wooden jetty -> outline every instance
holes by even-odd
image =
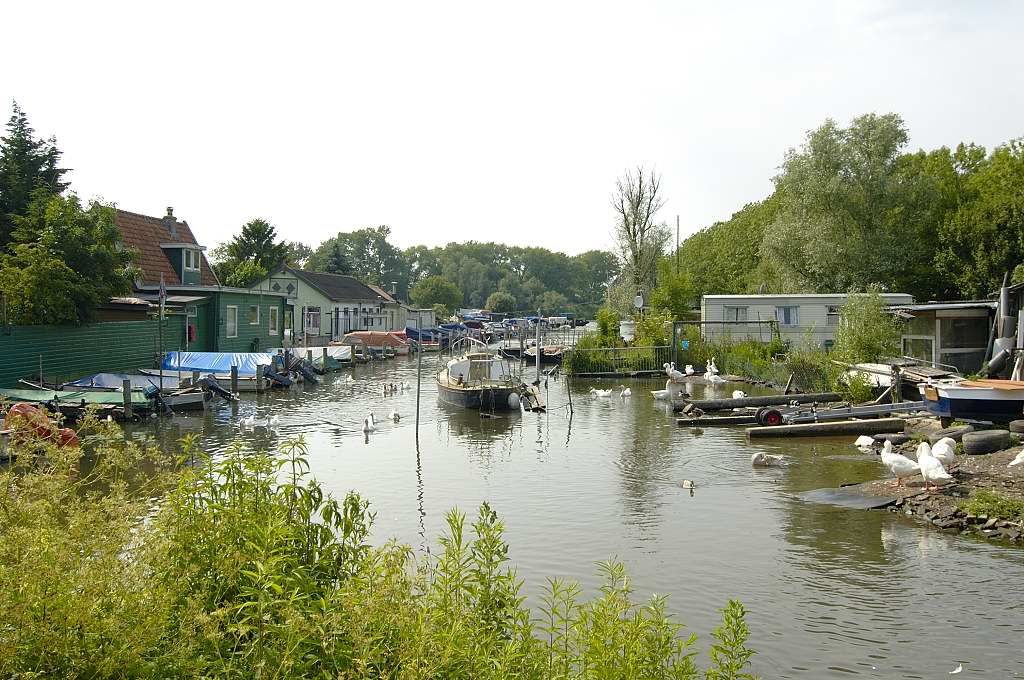
[[[769,406],[782,406],[794,403],[800,404],[837,402],[842,401],[842,395],[835,393],[809,393],[805,394],[783,394],[755,396],[740,398],[694,400],[687,402],[704,411],[729,410],[737,408]],[[685,404],[673,405],[673,411],[680,412]]]
[[[748,436],[752,438],[777,437],[852,435],[867,435],[904,432],[905,428],[905,420],[901,418],[877,418],[879,419],[852,420],[755,427],[746,430]]]

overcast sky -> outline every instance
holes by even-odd
[[[860,113],[894,111],[905,117],[914,150],[971,140],[989,147],[1024,134],[1024,50],[1020,50],[1024,2],[786,2],[301,3],[137,2],[118,4],[80,1],[4,3],[0,12],[5,27],[0,45],[0,102],[18,101],[39,133],[56,136],[79,195],[102,197],[128,210],[160,216],[170,204],[208,247],[227,239],[251,217],[267,217],[285,238],[314,245],[337,232],[387,223],[399,247],[476,239],[547,247],[572,253],[612,245],[613,215],[608,203],[618,174],[640,163],[660,171],[667,202],[660,216],[672,225],[679,213],[684,236],[766,196],[783,154],[828,116],[844,123]]]

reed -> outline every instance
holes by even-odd
[[[729,603],[710,651],[711,667],[703,674],[696,664],[696,637],[671,619],[663,596],[637,603],[624,567],[616,561],[598,565],[604,583],[594,598],[584,601],[579,584],[553,579],[541,595],[537,613],[525,607],[521,581],[509,562],[503,522],[486,503],[472,520],[452,509],[435,554],[420,557],[395,540],[376,546],[369,542],[374,516],[367,501],[354,492],[335,499],[310,474],[303,440],[287,441],[276,456],[245,451],[239,444],[217,459],[204,455],[190,438],[182,441],[183,454],[173,460],[158,450],[124,438],[113,424],[86,423],[88,458],[49,446],[0,473],[0,676],[177,677],[609,678],[742,678],[750,659],[742,605]]]

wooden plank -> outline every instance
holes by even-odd
[[[883,419],[852,420],[747,428],[747,435],[752,438],[773,437],[820,436],[841,435],[866,435],[903,432],[905,428],[905,421],[900,418],[885,418]]]
[[[756,425],[756,418],[752,415],[739,415],[735,416],[714,416],[695,418],[680,418],[676,419],[677,425],[681,427],[708,427],[742,425]]]

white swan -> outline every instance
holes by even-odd
[[[591,387],[590,393],[596,397],[603,398],[607,398],[612,396],[613,389],[610,388],[605,390],[602,390]]]
[[[711,357],[708,362],[706,368],[706,373],[716,374],[720,373],[716,365],[714,357]]]
[[[400,415],[397,411],[393,410],[389,413],[389,417],[392,421],[396,423],[400,421]]]
[[[664,363],[663,367],[667,376],[674,381],[680,381],[685,379],[685,375],[681,372],[676,369],[673,363]]]
[[[408,382],[402,382],[400,386],[403,391],[411,389],[411,384]]]
[[[619,394],[620,398],[624,399],[627,397],[631,396],[631,389],[623,385],[620,385],[621,390]]]
[[[732,398],[735,399],[742,399],[747,397],[745,396],[747,396],[745,392],[741,390],[734,390],[732,393]]]
[[[939,440],[931,449],[931,455],[938,459],[944,466],[948,467],[957,464],[956,451],[956,442],[951,438],[946,437]]]
[[[666,389],[661,390],[652,390],[651,393],[656,400],[668,400],[670,397],[670,390]]]
[[[755,467],[782,467],[786,465],[786,462],[783,456],[772,455],[761,452],[758,452],[751,455],[751,464]]]
[[[910,477],[916,475],[920,470],[919,464],[901,454],[894,453],[891,441],[886,440],[884,443],[881,458],[882,462],[896,479],[895,486],[899,487],[903,485],[903,478]]]
[[[869,448],[874,447],[875,441],[871,436],[861,435],[855,440],[854,445],[859,448]]]
[[[721,384],[727,381],[715,373],[706,372],[704,377],[707,382],[711,384]]]
[[[373,413],[371,411],[364,420],[362,431],[366,433],[372,432],[376,430],[375,422]]]
[[[1011,467],[1019,465],[1024,464],[1024,450],[1023,450],[1009,463],[1008,463],[1007,467]]]
[[[256,425],[256,420],[255,415],[251,415],[244,418],[241,422],[243,429],[253,429]]]
[[[934,484],[936,489],[940,486],[953,481],[953,477],[947,472],[940,461],[931,454],[931,447],[927,442],[923,442],[918,446],[917,453],[917,461],[927,491]]]
[[[694,370],[693,366],[688,364],[684,366],[684,371],[687,376],[691,376],[694,374]]]

